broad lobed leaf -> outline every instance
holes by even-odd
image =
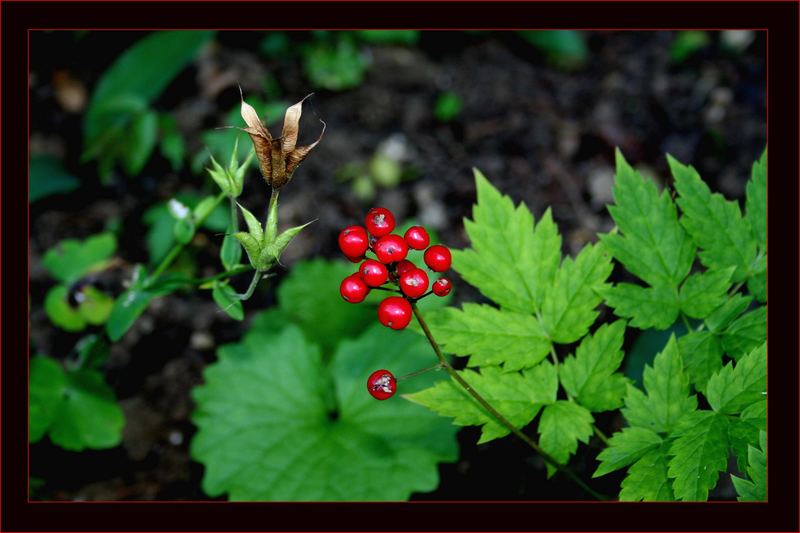
[[[747,472],[749,479],[745,479],[734,476],[730,476],[738,495],[738,501],[767,501],[767,456],[766,431],[761,431],[759,437],[759,448],[752,446],[748,446],[748,463]]]
[[[727,292],[731,286],[730,279],[735,267],[729,267],[722,269],[693,274],[688,277],[681,288],[679,297],[681,311],[691,318],[702,319],[708,316],[727,300]]]
[[[637,461],[650,451],[660,447],[663,441],[661,437],[652,430],[639,427],[628,427],[616,433],[609,439],[609,445],[599,453],[597,458],[600,464],[592,477],[598,477],[617,470]]]
[[[648,329],[652,328],[662,330],[669,328],[677,319],[680,307],[679,297],[676,289],[667,286],[643,287],[628,283],[619,283],[614,286],[601,290],[600,294],[604,297],[608,306],[614,309],[614,313],[618,316],[631,319],[630,325],[642,329]]]
[[[561,464],[566,464],[570,458],[577,450],[578,442],[588,443],[593,431],[594,420],[590,412],[585,408],[572,401],[559,400],[545,407],[540,420],[538,430],[540,435],[539,446]],[[548,477],[553,475],[556,470],[550,463],[546,463]]]
[[[766,342],[759,347],[753,350],[747,355],[741,358],[735,366],[730,362],[710,378],[708,382],[707,399],[712,408],[720,414],[737,414],[754,403],[761,401],[766,393]]]
[[[681,420],[672,436],[677,437],[670,447],[668,454],[670,455],[668,475],[673,479],[673,491],[677,499],[687,501],[707,501],[708,491],[717,485],[720,472],[726,471],[728,455],[728,421],[725,416],[709,411],[702,410],[689,413]]]
[[[668,458],[667,454],[668,444],[664,443],[661,447],[649,451],[629,468],[627,476],[622,482],[619,497],[620,501],[674,501],[675,497],[672,488],[672,482],[668,476]]]

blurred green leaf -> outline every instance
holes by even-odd
[[[676,63],[681,63],[689,57],[704,48],[710,44],[710,39],[708,35],[705,31],[699,31],[692,30],[688,31],[678,31],[670,46],[669,51],[671,60]]]
[[[144,212],[142,219],[149,228],[144,239],[149,255],[149,262],[152,266],[157,263],[165,256],[176,241],[174,233],[175,220],[169,211],[167,202],[162,202],[154,205]],[[201,226],[211,231],[221,233],[226,230],[229,219],[228,209],[226,205],[220,204],[215,208]],[[175,196],[176,200],[194,210],[201,201],[201,197],[195,193],[180,193]]]
[[[122,152],[124,167],[126,171],[129,175],[135,175],[140,172],[148,160],[156,145],[158,130],[158,117],[156,113],[152,111],[147,111],[135,117],[128,132],[125,148]]]
[[[158,285],[148,286],[148,278],[146,269],[141,265],[137,265],[130,288],[118,296],[114,303],[106,325],[106,331],[110,339],[115,342],[120,339],[147,308],[152,299],[169,293],[179,288],[181,284],[162,283]]]
[[[259,51],[268,57],[275,58],[280,58],[285,55],[289,55],[290,41],[288,35],[282,31],[267,31],[266,34],[259,44]]]
[[[89,324],[98,325],[105,323],[111,311],[113,304],[113,299],[98,288],[89,285],[82,288],[78,295],[80,303],[78,309],[79,313]]]
[[[171,115],[161,114],[159,117],[159,127],[161,135],[160,150],[162,154],[170,163],[174,171],[180,170],[183,166],[183,162],[186,152],[186,148],[184,140],[177,126],[175,119]]]
[[[338,35],[333,44],[326,41],[309,44],[304,52],[304,70],[309,80],[314,87],[337,91],[348,89],[360,85],[367,67],[367,61],[361,54],[351,39],[344,35]]]
[[[381,154],[376,154],[370,161],[369,170],[375,183],[380,186],[389,188],[397,186],[402,176],[402,167],[398,162],[391,158]]]
[[[91,270],[100,268],[115,252],[117,243],[114,235],[109,233],[102,233],[90,237],[82,241],[71,239],[63,240],[45,253],[42,259],[43,266],[57,279],[66,283],[71,283],[79,279]]]
[[[31,157],[30,164],[29,201],[32,203],[40,199],[53,195],[70,192],[78,188],[80,184],[79,180],[64,170],[60,162],[51,156],[41,155],[35,155]]]
[[[574,30],[536,30],[532,31],[519,31],[521,36],[544,54],[548,61],[557,67],[569,70],[581,67],[586,63],[589,53],[582,33]]]
[[[374,44],[389,44],[412,45],[416,44],[419,39],[419,31],[415,30],[358,30],[354,33],[362,41]]]
[[[455,93],[451,91],[447,91],[440,94],[437,98],[434,108],[434,116],[441,122],[449,122],[458,117],[462,110],[463,106],[461,98]]]
[[[68,298],[69,289],[64,285],[57,285],[50,289],[45,296],[44,305],[45,312],[53,323],[60,328],[66,331],[80,331],[86,327],[86,321],[78,310],[69,305],[67,298]]]
[[[42,438],[53,421],[64,393],[67,382],[66,377],[59,363],[50,358],[42,356],[31,357],[30,364],[29,410],[29,438],[31,443],[37,442]]]

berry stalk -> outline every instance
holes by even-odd
[[[488,412],[498,422],[523,441],[546,461],[559,471],[565,474],[590,495],[599,500],[607,500],[608,498],[592,489],[567,467],[557,461],[543,450],[528,436],[516,427],[493,407],[458,374],[448,362],[434,338],[427,324],[418,309],[415,302],[411,302],[411,308],[442,366],[454,380]]]

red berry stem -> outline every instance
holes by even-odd
[[[400,294],[402,292],[398,290],[386,287],[379,286],[377,287],[371,287],[371,290],[381,290]]]
[[[411,301],[411,307],[413,312],[440,362],[440,364],[461,387],[471,396],[498,422],[523,441],[546,461],[559,471],[565,474],[586,492],[599,500],[607,500],[607,497],[595,491],[584,482],[568,467],[560,463],[542,449],[528,436],[519,429],[493,407],[459,375],[446,359],[414,301]]]
[[[439,364],[413,372],[404,375],[396,378],[396,381],[400,381],[414,377],[433,370],[440,370],[445,367],[440,362]]]

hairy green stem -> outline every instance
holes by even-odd
[[[446,359],[415,303],[411,303],[411,307],[420,325],[442,366],[454,380],[498,422],[528,445],[549,464],[566,475],[581,488],[593,497],[599,500],[607,500],[608,498],[595,491],[584,482],[570,469],[556,460],[541,448],[528,436],[519,429],[493,407],[459,375]]]
[[[249,286],[246,292],[241,294],[235,293],[232,297],[236,299],[244,301],[252,297],[259,282],[263,275],[263,271],[255,270]]]

